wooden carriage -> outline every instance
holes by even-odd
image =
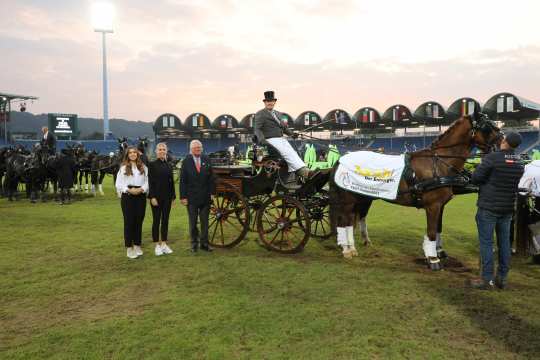
[[[278,159],[267,158],[260,161],[253,160],[252,166],[230,165],[216,165],[212,166],[216,181],[216,188],[212,198],[209,223],[209,241],[212,246],[224,248],[234,247],[241,242],[249,231],[257,232],[259,244],[270,250],[282,253],[296,253],[301,251],[311,236],[323,239],[332,236],[332,231],[329,216],[329,203],[328,194],[323,188],[329,179],[329,172],[320,173],[302,185],[298,185],[293,174],[288,174],[286,164]]]

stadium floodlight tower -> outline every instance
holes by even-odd
[[[103,122],[104,126],[103,133],[104,140],[106,140],[110,132],[109,124],[108,103],[108,92],[107,69],[106,42],[106,33],[113,33],[113,25],[114,13],[115,13],[113,4],[108,2],[97,2],[92,5],[92,24],[95,32],[102,32],[102,44],[103,66]]]

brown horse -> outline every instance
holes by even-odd
[[[400,182],[397,198],[389,202],[405,206],[412,206],[425,209],[427,220],[427,234],[424,238],[423,248],[429,267],[433,270],[441,270],[440,257],[445,257],[440,236],[442,229],[442,216],[444,207],[453,196],[453,181],[467,177],[463,169],[465,161],[469,156],[472,148],[477,147],[487,153],[501,138],[500,132],[493,121],[489,120],[484,114],[476,114],[472,116],[466,116],[458,119],[426,149],[409,153],[409,171],[405,170]],[[346,259],[358,254],[354,246],[353,229],[355,219],[359,219],[360,231],[365,244],[370,243],[365,219],[374,198],[344,190],[336,185],[334,178],[338,163],[334,166],[330,179],[330,214],[333,226],[337,228],[338,245],[343,246],[343,254]]]

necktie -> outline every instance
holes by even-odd
[[[199,174],[200,172],[200,158],[198,157],[196,157],[195,160],[196,169]]]

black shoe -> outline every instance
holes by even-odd
[[[500,278],[501,277],[496,277],[495,282],[495,286],[501,290],[504,290],[506,288],[507,284],[507,283],[506,279]]]
[[[196,253],[198,251],[198,247],[197,246],[193,246],[192,248],[191,246],[191,251],[192,253]]]
[[[471,279],[469,284],[471,288],[481,290],[493,290],[494,288],[494,283],[491,279],[491,281],[487,281],[482,279],[473,279],[472,281]]]
[[[211,252],[214,250],[212,249],[208,246],[201,246],[201,249],[202,251]]]

